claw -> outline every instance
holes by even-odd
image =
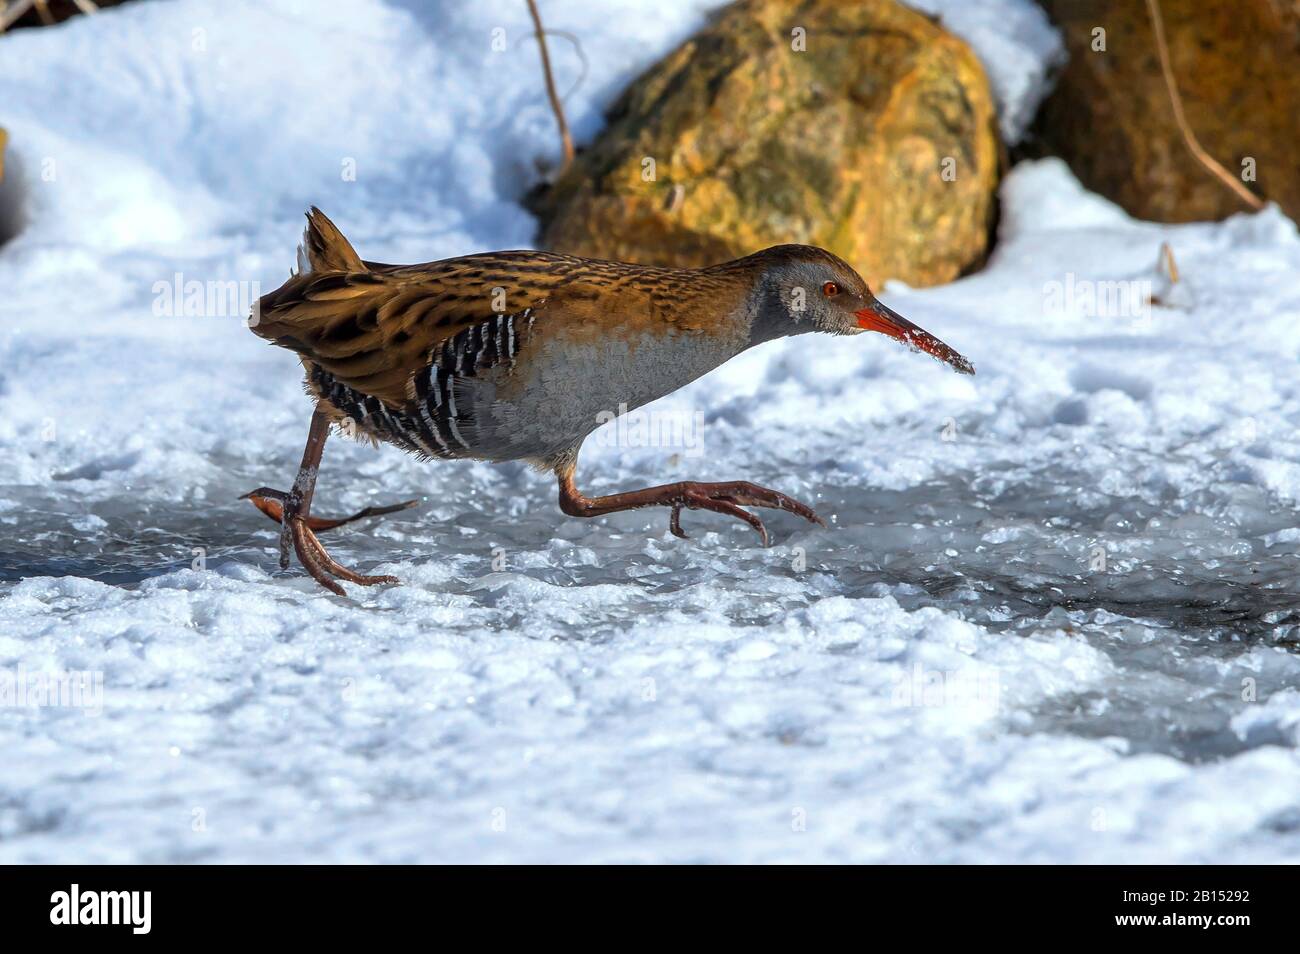
[[[334,577],[364,586],[400,583],[396,577],[385,575],[369,575],[357,573],[341,565],[331,557],[315,535],[315,531],[331,529],[363,518],[388,514],[416,506],[419,501],[413,500],[390,506],[368,507],[345,518],[331,519],[297,515],[293,512],[302,504],[302,499],[291,494],[263,486],[240,497],[251,501],[260,511],[280,525],[281,531],[279,536],[281,569],[288,569],[290,561],[289,554],[291,548],[308,574],[320,584],[339,596],[347,596],[346,592]],[[286,509],[290,515],[285,519]]]
[[[333,560],[310,528],[303,526],[302,520],[295,520],[295,533],[301,535],[325,569],[343,579],[361,585],[396,584],[400,582],[397,578],[390,575],[368,575],[356,573]]]
[[[741,508],[746,507],[762,507],[790,512],[823,527],[827,525],[809,506],[779,492],[744,481],[718,484],[697,484],[687,490],[685,506],[691,509],[704,509],[727,514],[746,521],[759,533],[765,547],[769,545],[769,536],[761,519]],[[680,531],[680,511],[682,504],[674,504],[670,528],[675,535],[685,538],[686,534]]]
[[[764,507],[783,510],[799,516],[810,522],[823,527],[827,526],[824,520],[811,508],[799,501],[785,494],[747,482],[739,482],[720,486],[729,489],[728,498],[739,505]]]
[[[768,534],[762,520],[731,501],[725,494],[715,497],[708,496],[705,492],[687,492],[685,506],[691,509],[703,509],[732,516],[745,521],[758,533],[764,547],[769,545]]]
[[[323,446],[330,429],[330,415],[318,405],[313,413],[301,464],[291,493],[263,486],[243,495],[240,499],[249,499],[261,512],[280,525],[279,544],[281,569],[288,569],[291,545],[303,567],[317,582],[338,596],[347,596],[346,591],[333,577],[364,585],[400,582],[392,576],[369,576],[349,570],[330,557],[315,535],[315,531],[334,528],[366,517],[383,515],[416,506],[415,500],[387,507],[369,507],[342,519],[312,518],[310,512]]]
[[[337,595],[346,597],[346,592],[339,583],[330,577],[318,559],[316,551],[307,544],[304,535],[311,532],[306,528],[303,520],[295,518],[288,521],[291,526],[295,550],[304,568],[316,581]]]
[[[683,531],[680,521],[680,517],[682,506],[676,503],[672,508],[670,518],[670,532],[675,536],[682,539],[690,539],[688,534]]]
[[[761,519],[743,508],[748,506],[786,510],[823,527],[826,523],[808,506],[784,494],[744,481],[713,483],[685,481],[592,498],[582,495],[574,480],[572,464],[556,471],[559,482],[559,499],[561,510],[570,516],[593,517],[651,506],[666,506],[671,508],[669,530],[678,538],[688,538],[680,524],[681,509],[702,509],[724,514],[743,520],[758,533],[764,546],[769,546],[769,536]]]

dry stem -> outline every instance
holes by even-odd
[[[574,159],[574,147],[560,99],[556,90],[543,26],[535,0],[526,0],[535,26],[536,34],[539,45],[548,97],[558,125],[562,146],[562,164],[558,174],[562,175]]]
[[[1247,189],[1244,184],[1229,172],[1203,149],[1187,122],[1171,66],[1168,48],[1165,39],[1159,0],[1146,0],[1152,23],[1162,71],[1172,105],[1175,120],[1191,153],[1203,166],[1237,194],[1240,199],[1253,209],[1263,208],[1263,201]]]

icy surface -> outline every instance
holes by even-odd
[[[1084,191],[1055,160],[1018,167],[1005,185],[1001,243],[986,272],[939,289],[885,288],[884,299],[970,356],[980,371],[969,379],[878,337],[793,339],[751,352],[656,408],[702,419],[701,444],[657,448],[592,441],[579,474],[598,493],[681,478],[752,478],[814,502],[830,530],[771,514],[772,549],[735,521],[688,512],[689,543],[669,536],[662,511],[583,522],[559,514],[552,483],[519,466],[422,465],[392,450],[331,441],[317,500],[322,514],[421,495],[422,508],[326,537],[343,563],[397,574],[405,585],[331,597],[300,573],[275,570],[275,528],[237,495],[292,480],[310,412],[294,357],[256,341],[236,314],[159,316],[157,282],[283,280],[308,202],[325,207],[369,258],[407,261],[530,242],[533,224],[516,202],[556,149],[522,5],[188,2],[133,5],[1,40],[0,79],[12,152],[0,208],[21,207],[26,226],[0,253],[0,679],[79,670],[102,674],[100,707],[0,707],[0,861],[1279,861],[1300,858],[1299,611],[1300,238],[1275,209],[1213,225],[1148,226]],[[581,36],[591,70],[569,106],[584,139],[621,83],[700,23],[706,5],[603,3],[604,15],[551,0],[548,23]],[[1146,283],[1169,307],[1126,309],[1096,300]],[[1153,269],[1161,241],[1171,242],[1184,280],[1168,289]],[[581,68],[566,43],[553,45],[562,88]],[[491,51],[493,28],[505,29],[506,53]]]
[[[981,61],[989,78],[999,112],[999,123],[1004,139],[1010,144],[1019,143],[1033,119],[1037,107],[1050,91],[1052,72],[1065,61],[1065,47],[1059,32],[1035,0],[901,0],[905,5],[937,18],[944,28],[966,41]]]

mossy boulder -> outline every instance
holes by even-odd
[[[665,265],[700,266],[734,258],[774,244],[793,242],[825,246],[856,266],[870,283],[896,277],[918,286],[948,281],[983,261],[990,237],[1001,152],[994,107],[986,76],[970,48],[928,18],[890,0],[845,3],[834,0],[745,0],[727,7],[705,28],[635,81],[611,109],[606,130],[538,203],[544,247],[575,254]]]
[[[1222,218],[1248,206],[1192,155],[1175,121],[1146,4],[1137,0],[1039,0],[1065,37],[1070,59],[1040,114],[1037,131],[1047,151],[1063,156],[1083,184],[1115,201],[1132,214],[1143,219],[1172,222]],[[1276,202],[1294,218],[1300,218],[1300,162],[1296,157],[1300,117],[1300,5],[1272,0],[1234,0],[1230,3],[1201,0],[1161,0],[1162,18],[1173,71],[1189,125],[1202,147],[1233,176],[1246,176],[1246,188]]]

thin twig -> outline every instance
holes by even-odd
[[[1170,280],[1171,284],[1176,284],[1180,279],[1179,271],[1176,262],[1172,248],[1168,242],[1162,242],[1160,252],[1158,265],[1163,268],[1166,275]]]
[[[1146,0],[1152,22],[1163,75],[1169,94],[1176,122],[1191,153],[1204,167],[1227,185],[1252,209],[1261,209],[1264,203],[1203,149],[1187,122],[1173,73],[1164,34],[1162,18],[1158,0]]]
[[[10,26],[23,16],[32,8],[35,0],[16,0],[12,5],[6,4],[0,9],[0,32],[4,32]]]
[[[553,29],[549,29],[545,31],[547,37],[554,36],[567,40],[572,46],[579,59],[581,67],[579,75],[572,85],[560,98],[562,102],[566,102],[571,95],[581,87],[589,72],[589,61],[578,38],[571,32]]]
[[[562,144],[562,164],[558,174],[562,175],[574,159],[574,148],[560,99],[557,94],[549,57],[544,30],[535,0],[526,0],[534,23],[540,51],[548,97],[557,122]]]
[[[13,0],[12,6],[7,0],[0,0],[0,33],[4,32],[35,6],[41,18],[44,25],[52,25],[56,22],[48,7],[48,0]],[[91,0],[71,0],[81,13],[88,15],[99,12],[99,7]]]

